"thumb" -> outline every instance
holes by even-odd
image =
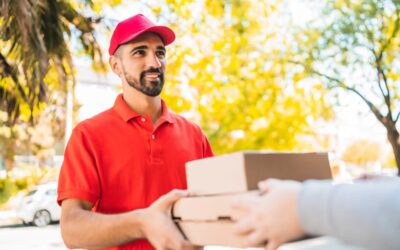
[[[153,205],[158,207],[161,209],[167,209],[175,202],[181,198],[190,196],[189,195],[189,192],[185,190],[181,190],[175,189],[162,196],[157,200],[153,203]]]

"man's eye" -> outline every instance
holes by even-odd
[[[143,50],[139,50],[135,51],[134,55],[140,55],[141,56],[145,55],[145,51]]]
[[[163,51],[157,51],[156,54],[158,57],[163,58],[164,58],[166,53]]]

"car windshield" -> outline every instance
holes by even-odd
[[[35,189],[29,192],[25,195],[26,197],[31,196],[37,192],[37,190]]]
[[[53,196],[55,196],[57,192],[56,193],[56,189],[51,189],[47,191],[46,190],[46,195]]]

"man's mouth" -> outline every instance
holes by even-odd
[[[160,77],[160,73],[156,73],[150,72],[152,73],[146,73],[143,75],[147,78],[152,79],[158,79]]]

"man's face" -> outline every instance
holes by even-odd
[[[153,33],[145,33],[127,44],[123,45],[117,50],[116,54],[120,59],[121,64],[122,76],[130,87],[134,88],[139,91],[148,96],[157,96],[161,93],[164,83],[164,76],[166,65],[166,51],[163,43],[159,36]]]

